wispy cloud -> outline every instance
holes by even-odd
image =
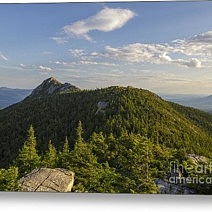
[[[58,44],[64,44],[68,42],[67,39],[69,38],[65,37],[50,37],[50,39],[54,41]]]
[[[83,49],[70,49],[69,52],[75,57],[80,57],[84,55],[85,55],[85,53]]]
[[[45,66],[40,65],[38,68],[40,69],[38,70],[45,71],[52,71],[52,68]]]
[[[115,67],[116,65],[116,64],[108,62],[102,62],[92,61],[86,60],[82,60],[77,64],[80,65],[91,65],[106,66],[110,66],[113,67],[111,66]]]
[[[182,40],[180,39],[173,41],[174,47],[176,48],[175,52],[180,52],[187,55],[194,55],[212,57],[212,31],[209,31],[192,37],[191,38]]]
[[[71,61],[63,62],[59,61],[53,62],[57,65],[77,67],[82,66],[100,66],[102,67],[107,66],[116,67],[124,63],[127,64],[136,65],[136,63],[140,65],[147,63],[163,65],[165,64],[178,66],[190,68],[190,70],[194,69],[207,68],[212,67],[212,30],[204,33],[197,35],[187,39],[181,39],[175,40],[169,43],[134,43],[125,45],[118,47],[113,47],[108,45],[104,47],[103,51],[99,52],[96,51],[92,52],[88,52],[84,49],[79,48],[67,50],[72,57]],[[43,67],[39,69],[45,70],[46,67]],[[51,70],[47,67],[46,72]]]
[[[59,60],[55,61],[51,61],[48,63],[59,65],[67,65],[67,62],[61,61],[57,61]]]
[[[14,68],[12,69],[18,70],[22,70],[31,71],[36,70],[34,71],[49,72],[54,70],[50,67],[42,65],[32,65],[34,64],[28,65],[22,63],[17,66],[10,66]]]
[[[6,61],[10,60],[1,52],[0,53],[0,58],[5,61]]]
[[[84,39],[89,41],[93,41],[89,34],[92,31],[97,31],[108,32],[121,28],[131,19],[136,15],[134,12],[128,9],[114,8],[104,8],[99,12],[95,15],[83,20],[80,20],[69,25],[64,26],[63,28],[63,32],[65,36],[61,37],[50,37],[59,44],[64,44],[70,38],[75,38]]]
[[[110,46],[106,46],[105,48],[105,52],[104,57],[115,58],[121,60],[127,61],[133,63],[144,62],[148,62],[154,64],[175,64],[183,66],[190,67],[200,68],[201,66],[201,61],[196,58],[181,59],[183,58],[174,59],[170,56],[171,52],[173,55],[173,51],[172,49],[169,45],[165,44],[148,44],[137,43],[133,44],[130,44],[122,47],[116,48],[114,48]]]
[[[175,64],[191,68],[199,68],[204,67],[203,62],[212,60],[212,31],[208,31],[199,35],[196,35],[191,38],[182,40],[178,39],[170,43],[154,44],[135,43],[126,45],[125,46],[117,47],[106,46],[103,54],[99,53],[99,55],[99,56],[103,56],[109,58],[113,58],[133,63],[148,62],[154,64]],[[95,55],[98,55],[95,51]]]

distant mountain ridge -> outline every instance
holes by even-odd
[[[71,92],[81,90],[75,86],[70,84],[71,83],[64,83],[64,84],[52,77],[50,77],[42,82],[41,84],[34,89],[16,89],[4,87],[0,87],[0,109],[4,109],[5,108],[21,101],[27,97],[34,97],[38,98],[42,97],[46,97],[50,95],[62,92]]]
[[[164,95],[159,95],[166,100],[176,103],[186,106],[192,107],[195,108],[208,112],[212,113],[212,95],[207,96],[199,95],[191,95],[177,94],[173,95],[169,94],[162,94]]]
[[[16,103],[21,101],[30,94],[32,90],[30,89],[16,89],[4,87],[0,87],[0,109],[2,109]]]

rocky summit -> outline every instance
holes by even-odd
[[[52,77],[45,80],[37,87],[33,90],[30,96],[31,97],[44,97],[57,93],[64,92],[68,92],[72,91],[81,90],[75,86],[74,86],[69,83],[65,83],[63,84],[54,78]]]

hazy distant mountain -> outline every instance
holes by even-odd
[[[200,95],[178,94],[174,95],[168,94],[161,94],[160,96],[166,100],[180,104],[187,106],[192,107],[208,112],[212,113],[212,95],[206,96]]]
[[[29,95],[30,94],[32,90],[28,89],[15,89],[4,87],[0,87],[0,109],[4,108],[13,104],[19,102]]]
[[[74,86],[69,83],[65,83],[63,84],[55,79],[55,78],[52,77],[45,80],[45,81],[33,90],[29,89],[15,89],[4,87],[0,87],[0,109],[6,108],[7,107],[13,104],[17,103],[21,101],[28,96],[31,97],[45,97],[49,95],[61,92],[67,92],[77,90],[79,90],[80,89]]]

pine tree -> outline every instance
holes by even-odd
[[[19,169],[19,173],[20,175],[24,175],[28,173],[34,169],[39,167],[40,165],[40,157],[37,152],[36,147],[37,144],[35,135],[34,134],[34,130],[32,125],[31,125],[28,131],[28,137],[23,146],[21,150],[19,150],[19,154],[14,162],[14,163]]]
[[[57,153],[56,149],[52,143],[50,139],[48,146],[48,150],[44,156],[43,163],[42,161],[43,166],[50,168],[54,168],[56,167],[57,159]]]
[[[105,137],[104,137],[102,132],[98,133],[96,133],[94,132],[91,136],[89,140],[90,140],[89,142],[91,146],[92,150],[93,153],[97,156],[98,160],[99,163],[103,163],[106,162],[108,154],[108,146],[105,140]]]
[[[92,192],[95,188],[95,184],[99,181],[97,180],[96,179],[98,174],[96,170],[99,165],[97,161],[97,159],[92,153],[92,152],[87,143],[85,143],[82,139],[81,134],[78,134],[74,149],[70,154],[70,164],[69,169],[75,172],[75,185],[73,189],[78,191],[79,192],[83,192],[88,191]]]
[[[152,168],[151,164],[152,164],[154,160],[153,151],[153,146],[149,139],[145,137],[140,137],[140,136],[138,137],[139,141],[138,145],[136,145],[136,149],[135,152],[138,151],[137,154],[139,155],[143,155],[141,156],[142,162],[142,166],[140,163],[140,169],[138,165],[138,167],[138,171],[142,172],[143,171],[142,177],[138,178],[138,182],[141,183],[139,187],[141,187],[138,189],[142,189],[138,192],[149,194],[147,193],[157,193],[158,191],[157,187],[153,181],[152,175],[154,174],[155,169]],[[138,159],[138,164],[139,164],[140,161]]]
[[[76,129],[76,143],[84,141],[83,140],[82,136],[83,134],[82,122],[80,120],[78,123],[78,125]]]
[[[59,159],[58,157],[59,163],[59,167],[64,168],[68,168],[69,164],[70,156],[70,150],[68,138],[66,136],[65,140],[65,144],[64,142],[63,148],[61,152],[59,152]]]

